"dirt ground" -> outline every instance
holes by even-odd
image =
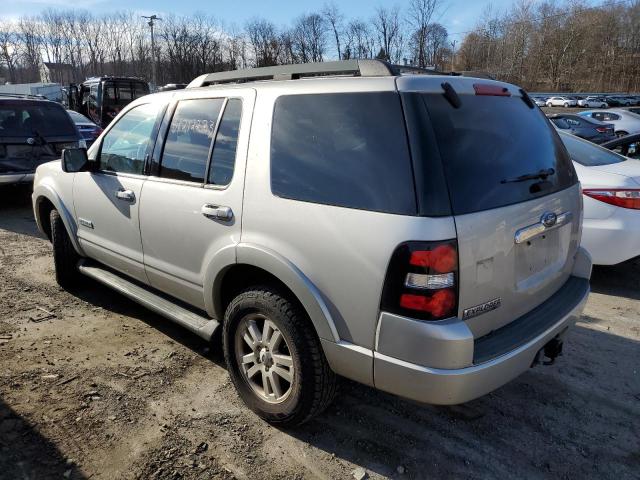
[[[295,431],[272,428],[245,409],[233,390],[216,345],[210,346],[157,315],[90,281],[70,294],[55,285],[50,244],[37,233],[26,188],[0,190],[0,479],[107,479],[130,478],[159,479],[254,479],[353,478],[355,470],[363,469],[370,478],[640,478],[640,262],[595,271],[586,313],[571,334],[563,357],[553,366],[534,368],[496,392],[456,408],[422,406],[346,381],[329,411]]]

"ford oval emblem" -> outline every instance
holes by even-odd
[[[29,137],[28,139],[27,137],[26,143],[30,145],[34,145],[35,143],[35,139],[31,137]]]
[[[541,222],[545,227],[549,228],[554,226],[557,222],[557,216],[555,213],[551,212],[547,212],[543,214],[541,218]]]

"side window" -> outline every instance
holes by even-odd
[[[570,129],[570,126],[568,125],[566,120],[561,118],[555,118],[551,120],[556,126],[557,127],[561,129]]]
[[[274,195],[290,199],[367,210],[404,214],[415,214],[417,209],[407,139],[399,96],[391,92],[372,93],[313,94],[281,96],[275,103],[271,143],[271,188]]]
[[[122,173],[142,174],[147,150],[152,140],[151,136],[159,113],[163,106],[159,102],[135,107],[126,113],[107,133],[103,139],[100,154],[99,166],[101,170]]]
[[[597,112],[591,114],[592,118],[594,118],[598,120],[602,121],[605,119],[605,115],[603,113]]]
[[[617,121],[615,120],[620,120],[620,116],[616,114],[610,113],[609,114],[605,116],[606,120]]]
[[[229,184],[233,176],[240,123],[242,112],[242,101],[239,99],[230,99],[227,103],[216,137],[208,179],[208,183],[215,185],[225,186]]]
[[[570,125],[575,126],[579,126],[580,124],[580,122],[574,119],[566,119],[566,122]]]
[[[220,111],[224,102],[224,99],[192,99],[178,101],[167,135],[161,159],[160,177],[197,182],[204,182],[209,153]]]

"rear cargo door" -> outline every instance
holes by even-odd
[[[459,316],[465,319],[477,338],[510,322],[544,302],[568,280],[579,241],[581,201],[577,177],[565,148],[557,134],[539,109],[527,104],[518,92],[509,92],[491,87],[485,89],[469,80],[457,88],[460,102],[457,109],[443,94],[423,94],[423,98],[434,130],[446,179],[457,231],[460,269],[459,294]]]

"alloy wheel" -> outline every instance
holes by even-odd
[[[289,347],[284,336],[274,323],[265,316],[258,313],[251,313],[241,319],[235,334],[235,346],[236,360],[240,371],[244,379],[258,397],[269,403],[280,403],[286,400],[292,391],[294,377],[296,373]]]

